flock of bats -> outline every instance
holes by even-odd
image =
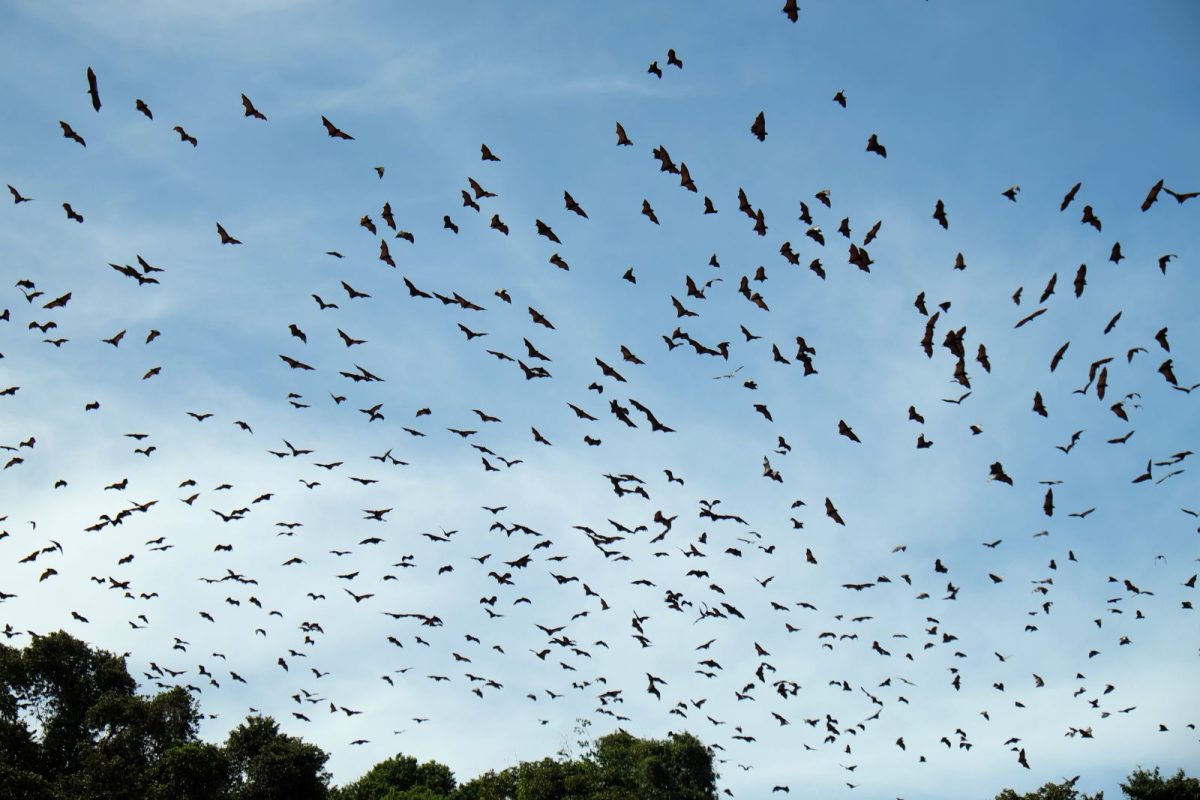
[[[534,712],[575,693],[616,726],[632,720],[623,707],[631,693],[646,694],[707,740],[720,759],[751,770],[755,742],[802,729],[787,745],[853,761],[885,714],[903,714],[918,676],[956,693],[965,681],[1002,667],[1010,677],[992,682],[1006,703],[1037,703],[1041,691],[1074,694],[1086,719],[1064,727],[1066,737],[1099,737],[1115,719],[1136,718],[1135,690],[1086,677],[1102,648],[1080,653],[1074,675],[1020,674],[1010,655],[961,652],[960,633],[943,625],[934,604],[1005,582],[998,570],[954,571],[939,556],[931,565],[897,560],[894,574],[847,580],[837,613],[796,597],[798,570],[832,568],[838,548],[787,537],[822,524],[853,530],[854,499],[790,499],[783,510],[792,530],[768,532],[762,511],[730,512],[730,498],[697,498],[690,523],[659,498],[683,491],[688,470],[655,462],[655,436],[698,435],[631,395],[647,363],[673,359],[695,374],[723,371],[694,390],[712,392],[731,383],[746,394],[746,430],[770,429],[761,477],[779,485],[797,426],[782,427],[753,374],[788,368],[804,381],[820,381],[827,344],[838,332],[815,330],[778,342],[754,333],[754,315],[779,312],[789,297],[767,291],[768,269],[792,270],[826,282],[838,235],[849,268],[870,274],[875,263],[869,250],[885,223],[877,220],[856,240],[848,216],[839,221],[829,189],[799,201],[800,239],[779,242],[780,264],[754,268],[734,279],[685,277],[678,291],[662,298],[662,350],[639,354],[623,342],[585,360],[595,379],[573,390],[562,411],[577,432],[575,458],[583,465],[608,436],[643,436],[644,469],[598,477],[613,494],[611,516],[551,531],[525,524],[507,499],[494,500],[459,525],[480,530],[469,557],[459,529],[408,533],[399,507],[385,499],[392,470],[421,468],[399,445],[369,456],[318,453],[302,442],[307,423],[260,453],[310,492],[342,474],[368,494],[355,525],[381,526],[382,535],[304,536],[304,520],[285,518],[268,526],[297,547],[270,575],[235,566],[234,554],[253,548],[224,535],[225,526],[256,524],[280,489],[247,490],[244,501],[218,502],[245,489],[226,482],[209,488],[181,474],[177,496],[115,501],[78,532],[49,533],[12,515],[20,499],[8,492],[0,552],[6,560],[0,603],[30,594],[50,608],[62,608],[86,636],[90,592],[117,592],[130,602],[129,628],[166,636],[132,657],[147,660],[146,677],[158,686],[185,686],[208,705],[210,693],[262,669],[237,653],[239,637],[264,637],[274,649],[279,682],[256,687],[268,711],[279,697],[297,722],[319,721],[321,713],[369,718],[386,712],[351,708],[322,690],[325,625],[355,616],[371,631],[387,615],[386,656],[363,659],[378,675],[351,677],[390,687],[448,683],[483,700],[521,686]],[[384,269],[393,270],[395,302],[428,303],[445,310],[446,327],[462,334],[465,355],[512,369],[504,392],[520,393],[555,379],[555,341],[573,320],[500,287],[489,301],[426,285],[404,268],[402,248],[473,225],[505,237],[523,230],[553,249],[550,267],[571,273],[570,225],[594,224],[582,201],[563,191],[564,218],[555,225],[503,213],[502,197],[484,187],[507,174],[502,154],[480,146],[481,179],[468,176],[440,230],[404,230],[390,204],[355,211],[346,236],[371,236]],[[467,454],[479,476],[461,493],[470,499],[491,497],[488,480],[564,445],[532,424],[522,450],[502,453],[485,443],[493,430],[517,427],[478,401],[469,420],[432,425],[443,397],[401,415],[380,366],[330,369],[305,352],[313,334],[369,354],[369,340],[353,334],[356,302],[382,299],[341,279],[335,296],[321,288],[280,334],[286,351],[263,357],[290,375],[328,379],[321,401],[292,391],[285,401],[298,412],[322,401],[342,412],[349,396],[368,397],[353,417],[417,441],[436,436]],[[1193,365],[1163,325],[1154,336],[1072,364],[1071,341],[1056,342],[1047,369],[1076,368],[1084,384],[1074,393],[1099,400],[1121,425],[1198,388]],[[0,311],[0,348],[45,348],[35,358],[48,363],[89,333],[74,317],[76,291],[42,278],[36,264],[24,264],[11,306]],[[913,342],[930,359],[944,359],[946,378],[961,388],[944,409],[953,414],[976,391],[974,369],[990,374],[996,346],[969,340],[967,325],[949,326],[951,301],[934,302],[923,290],[913,299]],[[1112,596],[1087,621],[1113,649],[1132,644],[1136,623],[1153,612],[1189,626],[1197,577],[1194,573],[1150,588],[1114,575]],[[88,563],[92,586],[60,586],[59,570],[81,537],[120,537],[151,528],[154,514],[167,503],[186,505],[196,530],[216,530],[221,539],[206,555],[193,533],[158,534],[107,566]],[[832,674],[826,683],[863,709],[854,720],[807,700],[792,660],[771,655],[800,646],[814,655],[838,648],[881,663],[880,680],[870,685]],[[946,720],[944,733],[927,741],[908,734],[888,742],[917,764],[980,744],[1010,750],[1015,764],[1031,767],[1022,737],[990,729],[990,712],[969,711],[977,727]],[[1033,583],[1035,602],[1012,623],[1032,636],[1046,619],[1074,564],[1090,555],[1085,544],[1058,548]],[[700,189],[689,168],[659,145],[649,161],[702,201],[701,214],[742,213],[752,234],[768,235],[767,215],[739,188],[736,210]],[[403,609],[410,570],[482,595],[475,613]],[[604,665],[613,644],[595,636],[592,620],[625,615],[646,682],[623,684]],[[855,604],[878,591],[898,605],[903,592],[928,609],[919,625],[898,621],[890,641]],[[53,435],[33,419],[7,419],[32,428],[5,445],[2,482],[38,458]],[[211,647],[197,648],[154,613],[170,591],[212,629]],[[744,301],[745,318],[722,339],[705,339],[683,330],[716,300]],[[128,572],[135,560],[177,558],[170,569],[190,575],[218,594],[135,581]],[[111,263],[131,293],[170,291],[171,269],[137,255],[135,264]],[[1060,300],[1055,272],[1034,299],[1022,286],[1011,295],[1015,331],[1035,324]],[[1143,471],[1113,481],[1152,487],[1185,474],[1190,449],[1151,456]],[[1048,459],[1130,443],[1133,429],[1102,441],[1068,430],[1062,443],[1038,443]],[[1107,229],[1078,182],[1051,213],[1076,215],[1099,236]],[[106,331],[92,339],[115,351],[150,347],[173,331]],[[10,185],[9,227],[48,204],[38,187]],[[978,480],[1023,490],[1035,481],[1009,472],[999,458],[979,465]],[[899,425],[913,425],[916,450],[933,449],[924,410],[896,408]],[[507,347],[485,328],[499,314],[524,319],[522,340]],[[208,411],[180,410],[198,425],[226,424],[251,437],[269,421],[223,420]],[[656,647],[695,652],[690,676],[658,667]],[[1182,205],[1198,196],[1158,180],[1139,205],[1148,214],[1164,195]],[[143,463],[168,445],[141,431],[124,434]],[[840,418],[828,426],[851,447],[863,445],[864,427]],[[1045,418],[1066,401],[1034,388],[1029,412]],[[646,70],[656,80],[685,67],[672,48]],[[1055,480],[1043,480],[1035,491],[1042,515],[1056,516]],[[360,147],[355,137],[322,115],[330,146]],[[90,124],[62,120],[62,137],[86,149]],[[244,246],[237,226],[214,222],[220,246]],[[96,73],[86,68],[87,93],[93,112],[105,111]],[[106,496],[131,495],[139,482],[124,476],[102,486]],[[939,198],[928,205],[932,224],[951,230],[948,206]],[[704,706],[717,697],[731,700],[737,716],[719,720]],[[0,402],[23,391],[21,376],[5,369]],[[654,567],[619,590],[614,576],[641,562]],[[292,568],[309,568],[306,591],[280,586]],[[1069,284],[1075,299],[1088,290],[1089,270],[1081,263]],[[147,101],[131,97],[119,104],[160,125]],[[243,118],[269,124],[268,115],[242,93]],[[769,129],[764,111],[750,121],[748,135],[764,143]],[[842,764],[850,789],[864,782],[865,763]],[[865,138],[866,158],[890,157],[874,131]],[[41,635],[8,619],[2,632],[10,640]],[[84,224],[87,210],[62,201],[67,224]],[[1029,202],[1015,184],[998,193],[997,203]],[[614,146],[642,151],[619,121]],[[1118,240],[1101,247],[1115,268],[1125,258]],[[423,669],[381,667],[394,656],[426,665]],[[175,124],[180,142],[197,149],[204,141]],[[666,224],[643,197],[644,224]],[[88,398],[78,413],[103,415],[102,401]],[[1094,321],[1107,337],[1123,315]],[[631,266],[612,283],[639,287]],[[1171,731],[1164,722],[1139,721],[1139,730]],[[949,668],[922,665],[950,650]],[[728,275],[715,253],[703,269]],[[582,556],[567,543],[581,537],[592,551]],[[1067,515],[1082,521],[1098,511],[1088,506]],[[1164,276],[1175,254],[1162,254],[1156,265]],[[962,425],[964,437],[985,435],[975,423]],[[157,364],[140,377],[150,382],[168,365]],[[438,715],[432,707],[411,720],[418,725]],[[773,573],[762,579],[749,573],[750,562]],[[969,269],[961,251],[947,270]],[[52,489],[65,497],[72,487],[59,478]],[[981,543],[988,555],[1002,546],[999,538]],[[795,23],[799,9],[789,0],[783,12]],[[845,110],[847,93],[838,90],[832,101]],[[907,558],[902,544],[887,557]],[[385,181],[384,165],[369,180]],[[347,258],[332,248],[322,258]]]

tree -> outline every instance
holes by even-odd
[[[291,736],[279,732],[278,724],[270,717],[252,716],[230,733],[224,748],[232,766],[236,785],[232,795],[237,800],[322,800],[328,796],[329,774],[323,768],[329,756],[318,747]]]
[[[633,793],[636,797],[648,800],[711,800],[717,796],[716,779],[711,752],[699,739],[688,733],[674,734],[663,740],[641,739],[622,731],[601,737],[587,758],[598,767],[600,780],[606,791],[614,789]]]
[[[1157,767],[1151,772],[1139,767],[1120,786],[1125,797],[1129,800],[1200,800],[1200,781],[1193,777],[1187,777],[1182,769],[1169,779],[1163,778]],[[1103,792],[1098,792],[1094,795],[1083,794],[1074,789],[1077,778],[1057,784],[1048,783],[1032,793],[1020,794],[1011,789],[1006,789],[996,796],[996,800],[1103,800]]]
[[[456,781],[449,767],[435,761],[419,763],[414,757],[398,754],[377,764],[358,780],[336,791],[334,796],[339,800],[434,800],[450,796],[456,787]]]
[[[92,647],[60,631],[34,640],[24,651],[0,645],[0,795],[35,798],[43,797],[138,798],[150,796],[154,785],[167,787],[165,796],[188,796],[187,787],[153,775],[154,768],[178,748],[194,743],[200,717],[194,701],[184,689],[174,688],[149,698],[135,694],[136,683],[127,671],[123,658]],[[219,797],[219,783],[207,784],[199,796]]]
[[[1139,766],[1121,785],[1122,792],[1131,800],[1200,800],[1200,780],[1194,777],[1187,777],[1182,769],[1169,779],[1164,779],[1156,766],[1152,773]]]
[[[327,795],[326,754],[318,747],[279,733],[277,724],[269,718],[251,717],[231,733],[226,747],[200,742],[197,737],[200,717],[194,698],[185,690],[175,686],[152,696],[136,695],[136,682],[129,674],[123,658],[93,647],[60,631],[36,638],[23,651],[0,644],[0,797],[16,800],[62,800],[85,797],[95,800],[177,800],[323,800]]]
[[[186,690],[176,687],[149,698],[136,695],[111,692],[102,695],[86,713],[86,727],[90,738],[79,742],[79,769],[60,780],[60,785],[69,786],[72,794],[97,798],[144,797],[148,793],[151,770],[166,754],[195,740],[198,727],[199,713],[193,700]]]
[[[13,800],[54,800],[53,787],[39,775],[31,771],[23,769],[13,764],[0,761],[0,795]]]
[[[510,800],[516,796],[517,788],[516,775],[510,770],[506,770],[499,773],[490,770],[485,773],[458,787],[453,796],[453,800]]]
[[[123,660],[106,651],[92,649],[87,644],[61,631],[38,638],[22,651],[0,644],[0,687],[4,693],[2,714],[4,727],[0,743],[5,749],[0,756],[51,780],[76,772],[90,748],[95,731],[89,724],[89,712],[104,695],[127,698],[133,696],[136,683],[128,673]],[[26,725],[25,720],[36,722],[38,737]]]
[[[1074,788],[1077,778],[1057,783],[1047,783],[1038,790],[1024,794],[1019,794],[1011,789],[1006,789],[996,796],[996,800],[1103,800],[1103,792],[1098,792],[1094,795],[1087,795],[1079,792]]]
[[[212,744],[200,742],[190,742],[170,749],[152,766],[146,797],[150,800],[224,800],[230,797],[233,785],[233,772],[232,765],[223,748]]]
[[[715,800],[717,793],[711,753],[697,738],[689,734],[677,734],[663,740],[641,739],[625,732],[616,732],[591,742],[580,742],[588,749],[578,758],[572,759],[560,752],[560,758],[523,762],[500,773],[490,772],[463,785],[454,796],[455,800],[609,800]]]

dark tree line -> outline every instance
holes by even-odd
[[[1186,776],[1182,769],[1170,778],[1163,777],[1157,767],[1152,771],[1139,767],[1127,777],[1120,787],[1125,798],[1129,800],[1200,800],[1200,779]],[[996,800],[1103,800],[1103,791],[1092,795],[1081,793],[1074,788],[1078,777],[1058,783],[1047,783],[1038,790],[1021,795],[1010,789],[1006,789],[996,796]]]
[[[688,733],[663,740],[640,739],[625,733],[610,734],[592,743],[581,757],[525,762],[500,772],[489,772],[459,786],[447,765],[400,755],[381,761],[354,783],[332,788],[325,764],[329,756],[317,746],[285,734],[271,717],[249,716],[220,745],[199,740],[200,711],[190,691],[176,686],[149,697],[139,694],[123,659],[60,632],[36,638],[23,650],[0,644],[0,796],[8,800],[133,800],[440,800],[501,800],[518,797],[531,800],[571,797],[592,800],[715,800],[716,778],[709,749]]]
[[[197,738],[201,715],[194,697],[183,687],[168,688],[152,696],[140,695],[123,659],[60,632],[33,640],[24,650],[0,644],[0,797],[10,800],[316,800],[716,800],[717,792],[712,752],[695,737],[685,733],[658,740],[637,738],[623,731],[580,742],[582,754],[524,762],[499,772],[490,771],[460,785],[448,766],[399,754],[377,764],[357,781],[333,788],[325,764],[329,756],[319,747],[283,733],[271,717],[249,716],[218,745]],[[1120,788],[1129,800],[1200,800],[1200,781],[1181,772],[1170,778],[1138,768]],[[1007,788],[996,800],[1102,800],[1102,795],[1081,795],[1070,780],[1021,795]]]
[[[148,697],[138,693],[123,659],[59,632],[38,638],[22,650],[0,644],[0,796],[14,800],[56,800],[60,798],[109,798],[266,800],[270,798],[315,798],[327,796],[328,773],[323,770],[327,755],[318,747],[281,733],[272,718],[250,717],[230,733],[223,746],[202,742],[197,735],[201,714],[190,692],[178,686]]]

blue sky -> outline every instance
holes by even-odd
[[[205,737],[220,738],[253,707],[328,750],[337,783],[398,751],[447,762],[461,778],[558,750],[579,718],[653,737],[687,728],[719,748],[721,785],[738,797],[761,796],[780,783],[821,796],[983,797],[1081,773],[1081,787],[1108,791],[1136,764],[1195,765],[1197,711],[1194,588],[1197,495],[1192,462],[1143,469],[1196,446],[1195,397],[1170,387],[1156,369],[1170,357],[1180,385],[1195,384],[1197,200],[1138,208],[1152,185],[1195,192],[1200,14],[1193,3],[805,3],[795,26],[771,3],[558,4],[444,9],[270,2],[204,4],[124,2],[69,8],[14,2],[0,11],[1,177],[33,202],[2,205],[0,239],[5,255],[0,354],[0,440],[24,460],[0,472],[2,618],[18,630],[66,630],[129,656],[139,674],[154,660],[201,689]],[[869,275],[847,264],[843,218],[856,246],[878,220]],[[646,405],[673,433],[624,426],[608,407]],[[971,396],[957,383],[945,333],[963,327]],[[142,287],[107,266],[140,256],[165,270]],[[690,194],[651,155],[659,145],[688,167],[699,191]],[[708,348],[729,341],[729,360],[663,344],[677,327]],[[919,346],[927,320],[912,305],[919,291],[938,318],[932,359]],[[1080,394],[1092,362],[1108,357],[1108,395]],[[427,292],[460,293],[483,312],[410,296],[402,279]],[[650,497],[615,495],[605,474],[637,474]],[[153,499],[151,510],[91,533],[96,518]],[[765,312],[736,293],[762,265]],[[606,558],[575,525],[625,537]],[[531,380],[488,349],[546,367],[553,377]],[[764,215],[765,237],[738,210],[739,188]],[[379,215],[385,201],[416,242],[395,239]],[[796,335],[816,348],[813,377],[794,360]],[[85,92],[87,67],[96,69],[103,107],[94,113]],[[549,643],[538,625],[564,629],[581,652]],[[464,209],[469,177],[496,195]],[[357,364],[386,380],[359,384],[338,375]],[[805,234],[801,201],[823,231],[824,247]],[[702,499],[746,523],[701,518]],[[437,614],[437,629],[381,612]],[[136,600],[87,579],[129,580]],[[660,701],[646,693],[646,672],[667,680]],[[685,277],[711,283],[703,299],[686,296]],[[726,601],[746,619],[700,616]],[[785,700],[769,684],[782,678],[804,687]],[[467,672],[502,684],[473,695]],[[259,582],[207,584],[232,569]],[[285,439],[313,456],[275,458]],[[587,220],[563,209],[566,190],[587,210]],[[708,655],[723,666],[712,679],[695,672]],[[1103,221],[1100,232],[1079,222],[1085,204]],[[760,110],[767,121],[764,143],[748,131]],[[1042,511],[1047,481],[1055,479],[1053,517]],[[654,512],[677,517],[661,542]],[[1084,295],[1071,290],[1079,264],[1088,265]],[[60,119],[86,139],[86,148],[61,136]],[[269,120],[244,118],[242,92]],[[321,115],[355,138],[328,138]],[[987,480],[998,460],[1015,485]],[[52,539],[64,548],[18,564]],[[801,257],[796,267],[779,255],[786,240]],[[216,222],[244,244],[222,247]],[[27,303],[18,279],[46,293]],[[1127,393],[1127,423],[1109,409]],[[864,151],[874,132],[888,158]],[[635,144],[615,147],[618,121]],[[388,449],[406,466],[370,460]],[[949,229],[930,218],[941,198]],[[1027,750],[1028,773],[1005,740]],[[628,380],[604,378],[597,357]],[[378,260],[382,237],[398,266]],[[329,714],[328,701],[366,714]],[[984,343],[992,372],[972,359]],[[537,236],[540,218],[562,241]],[[677,318],[672,295],[697,317]],[[289,370],[281,353],[315,368]],[[304,621],[324,629],[305,644]],[[530,359],[524,338],[552,361]],[[539,535],[488,528],[523,524]],[[829,497],[846,525],[823,513]],[[515,587],[487,577],[511,570]],[[69,290],[66,308],[42,308]],[[324,701],[296,705],[301,689]],[[342,280],[371,298],[349,299]],[[1030,411],[1039,391],[1049,416]],[[764,457],[784,480],[763,477]],[[362,517],[392,507],[383,524]],[[485,142],[502,161],[480,161]],[[827,713],[840,732],[825,742]],[[838,435],[843,419],[862,441]]]

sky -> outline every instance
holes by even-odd
[[[1197,498],[1195,402],[1200,201],[1173,198],[1200,189],[1194,142],[1200,139],[1200,9],[1188,2],[805,2],[794,25],[774,3],[328,4],[271,0],[201,3],[128,1],[70,6],[15,1],[0,8],[0,179],[31,202],[0,201],[0,393],[0,494],[0,618],[14,647],[58,628],[122,654],[145,688],[193,686],[212,741],[255,712],[327,750],[334,783],[346,783],[395,752],[446,762],[461,779],[577,746],[576,726],[655,737],[687,729],[714,747],[722,791],[759,798],[784,785],[797,797],[987,797],[1081,774],[1079,788],[1118,796],[1117,783],[1136,766],[1196,767],[1200,711],[1196,612]],[[694,194],[652,154],[659,146],[695,180]],[[959,381],[947,332],[961,334],[968,387]],[[847,262],[850,243],[869,251],[869,273]],[[99,113],[88,97],[87,68],[98,76]],[[163,272],[122,274],[140,256]],[[738,210],[740,189],[767,230]],[[795,337],[814,349],[806,376]],[[920,344],[935,312],[931,357]],[[243,93],[267,120],[244,116]],[[765,141],[749,130],[762,111]],[[588,216],[565,209],[565,190]]]

